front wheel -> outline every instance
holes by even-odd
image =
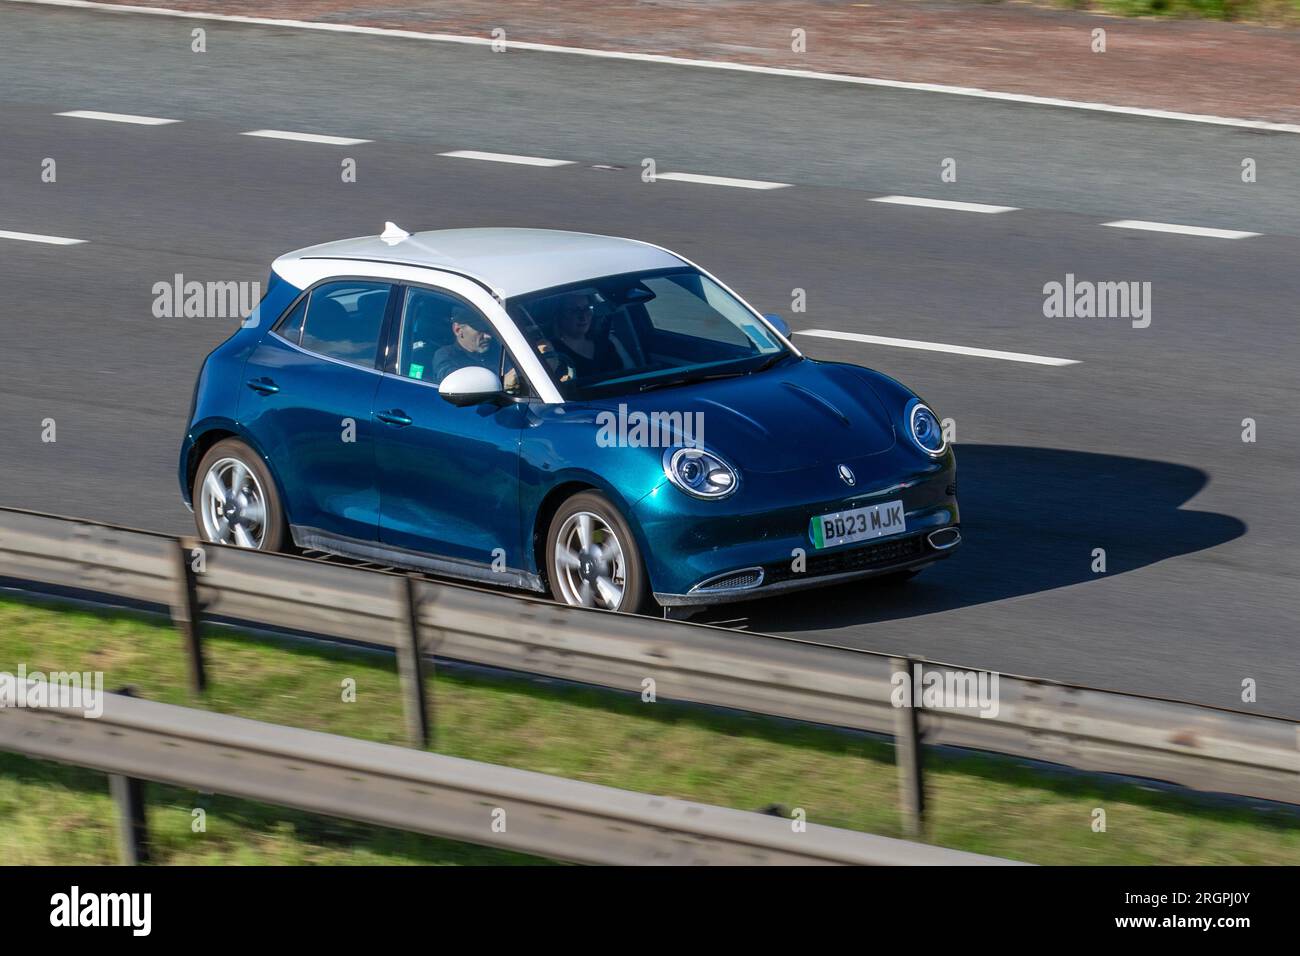
[[[552,519],[546,541],[547,569],[551,593],[556,601],[570,605],[636,613],[644,611],[649,605],[649,584],[644,565],[629,527],[621,515],[604,496],[594,492],[583,492],[565,500]]]
[[[275,486],[265,465],[257,454],[243,442],[233,438],[219,441],[204,455],[197,469],[192,493],[197,530],[205,541],[265,551],[280,551],[287,541],[287,525]]]

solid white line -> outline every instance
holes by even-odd
[[[0,230],[0,239],[7,239],[57,245],[68,245],[83,244],[86,240],[63,237]]]
[[[1241,239],[1259,236],[1260,233],[1154,222],[1130,220],[1120,220],[1101,224],[1108,227],[1121,228],[1204,237],[1228,239]]]
[[[985,349],[855,333],[813,329],[809,330],[799,330],[794,334],[929,351],[943,352],[962,355],[1052,366],[1066,366],[1080,363],[1076,360],[1013,352]]]
[[[180,122],[179,120],[126,114],[86,110],[76,110],[53,114],[58,116],[151,126],[164,125]]]
[[[1300,133],[1300,125],[1153,109],[986,90],[975,88],[825,73],[801,70],[618,51],[609,51],[547,44],[506,41],[506,49],[565,54],[751,73],[962,96],[1018,103],[1277,132]],[[391,37],[491,47],[496,41],[488,37],[466,36],[328,23],[194,12],[169,9],[100,3],[93,0],[5,0],[9,2],[98,10],[108,12],[142,14],[297,29]]]
[[[438,154],[447,157],[525,165],[544,167],[554,167],[572,165],[573,161],[561,160],[521,155],[468,150],[457,150]]]
[[[663,180],[732,187],[765,190],[787,188],[790,184],[723,177],[685,173],[670,172],[656,174],[655,180]]]
[[[371,142],[371,140],[345,137],[277,130],[255,130],[241,133],[241,135],[282,140],[288,140],[330,145],[349,146]]]
[[[886,196],[871,198],[873,202],[925,207],[957,211],[991,214],[1017,211],[1018,207],[991,205],[976,203],[903,196]]]

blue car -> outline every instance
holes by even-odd
[[[760,314],[714,277],[681,256],[644,242],[579,233],[528,229],[459,229],[408,234],[390,222],[381,235],[313,246],[276,259],[259,308],[203,364],[179,461],[180,488],[204,540],[270,551],[303,549],[550,594],[559,602],[626,612],[690,607],[753,598],[865,576],[906,576],[950,554],[960,542],[954,456],[935,413],[909,389],[878,371],[803,357],[781,318]]]

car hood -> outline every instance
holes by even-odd
[[[804,359],[743,377],[729,378],[590,402],[592,408],[613,412],[617,420],[635,424],[637,418],[682,413],[684,426],[702,431],[703,446],[722,455],[746,472],[788,471],[830,462],[843,462],[890,450],[897,440],[891,418],[863,375],[855,367]]]

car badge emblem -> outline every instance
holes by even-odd
[[[847,465],[841,464],[838,467],[838,473],[841,479],[849,486],[853,486],[856,480],[853,472]]]

